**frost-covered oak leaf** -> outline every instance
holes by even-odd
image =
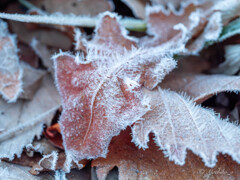
[[[155,180],[160,179],[190,179],[205,180],[209,178],[212,179],[239,179],[240,177],[238,170],[240,165],[233,161],[230,156],[219,155],[217,165],[213,168],[209,168],[205,166],[201,159],[189,151],[186,159],[186,163],[182,166],[177,165],[173,162],[169,161],[167,157],[164,157],[164,154],[154,142],[152,138],[148,144],[149,148],[145,150],[137,148],[131,141],[132,138],[130,132],[130,127],[124,131],[122,131],[120,135],[116,137],[114,137],[109,146],[109,152],[106,158],[99,158],[92,161],[92,166],[96,168],[97,176],[99,180],[105,180],[110,170],[112,170],[116,165],[118,168],[118,179],[122,180],[125,179],[131,180],[142,179],[151,179]],[[218,174],[214,174],[211,172],[218,172]]]
[[[174,91],[185,92],[194,99],[195,102],[200,103],[201,103],[213,96],[219,93],[224,92],[239,92],[240,90],[240,77],[238,76],[222,75],[214,75],[192,74],[187,74],[175,73],[177,74],[172,74],[166,77],[162,83],[160,84],[161,88],[170,89]]]
[[[151,110],[144,115],[141,120],[135,123],[132,128],[133,142],[141,148],[148,148],[149,134],[153,132],[156,144],[163,150],[166,156],[177,164],[184,165],[187,152],[187,149],[191,150],[193,153],[201,157],[206,166],[211,167],[215,166],[217,160],[216,156],[220,153],[229,154],[235,161],[240,162],[240,138],[239,140],[240,130],[236,125],[230,123],[226,120],[222,120],[211,110],[203,108],[199,105],[195,105],[193,101],[187,97],[179,94],[173,91],[158,89],[154,91],[145,90],[145,93],[149,95]]]
[[[50,76],[45,76],[40,87],[34,95],[31,100],[19,100],[15,103],[8,104],[0,98],[0,127],[1,131],[0,136],[0,158],[7,158],[11,160],[15,157],[20,157],[24,148],[28,145],[32,143],[36,135],[39,139],[42,133],[45,124],[50,124],[57,110],[60,106],[60,98],[58,93],[54,85],[53,80]]]
[[[144,115],[148,109],[148,102],[144,97],[141,90],[141,86],[144,85],[150,88],[154,88],[163,78],[163,77],[175,67],[175,61],[169,56],[165,55],[157,49],[155,54],[148,50],[136,49],[135,42],[127,36],[125,30],[118,24],[118,18],[114,14],[104,13],[100,19],[96,30],[96,34],[92,40],[85,43],[87,51],[85,58],[78,54],[75,56],[68,53],[60,53],[54,57],[55,69],[55,76],[59,91],[62,98],[63,111],[59,121],[63,138],[63,144],[66,151],[72,155],[78,160],[88,158],[105,157],[107,153],[108,145],[112,137],[118,135],[121,130],[132,124]]]
[[[7,25],[4,21],[0,20],[0,93],[3,97],[5,99],[9,102],[15,102],[20,94],[22,90],[22,78],[23,72],[21,67],[20,67],[18,55],[17,53],[18,51],[16,43],[15,36],[9,34]]]
[[[154,36],[149,38],[144,37],[142,41],[141,40],[141,45],[145,47],[162,45],[169,47],[175,47],[182,46],[186,47],[187,53],[196,54],[202,50],[206,42],[211,41],[216,41],[219,37],[222,31],[223,25],[227,25],[232,19],[238,16],[238,12],[240,8],[240,3],[236,0],[226,0],[220,1],[216,0],[214,3],[210,1],[196,2],[198,1],[190,1],[183,3],[178,12],[173,6],[169,6],[167,10],[164,6],[158,5],[150,6],[146,8],[148,28],[148,34]]]

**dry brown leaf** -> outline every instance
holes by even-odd
[[[170,56],[165,54],[167,52],[157,49],[138,50],[134,47],[136,43],[126,35],[126,31],[121,27],[117,21],[118,17],[114,14],[108,12],[103,14],[97,26],[95,37],[86,44],[88,50],[86,58],[80,53],[74,56],[68,53],[61,53],[54,57],[56,77],[56,80],[60,94],[62,98],[63,110],[60,120],[60,125],[63,138],[63,143],[65,150],[78,160],[88,158],[104,157],[107,153],[108,145],[112,137],[120,133],[120,131],[137,120],[146,112],[148,107],[146,99],[142,97],[142,93],[140,89],[142,85],[151,89],[155,87],[164,77],[168,73],[175,67],[175,62]]]
[[[24,71],[22,80],[23,82],[23,91],[19,97],[19,98],[23,99],[27,99],[28,100],[32,99],[36,91],[37,91],[41,84],[41,81],[43,77],[46,73],[46,71],[41,70],[33,68],[26,64],[22,63],[21,66],[22,67]]]
[[[40,42],[36,39],[33,39],[31,43],[31,46],[37,55],[40,57],[43,64],[52,75],[54,75],[53,60],[52,62],[51,57],[54,52],[49,49],[48,48],[48,47]]]
[[[38,57],[32,49],[31,47],[23,43],[18,43],[19,53],[18,52],[20,61],[23,61],[28,64],[34,68],[38,68],[39,66],[39,61]]]
[[[240,90],[240,77],[238,76],[218,75],[211,75],[191,74],[187,74],[175,73],[177,74],[172,74],[166,77],[162,83],[160,84],[161,88],[170,89],[176,91],[186,92],[187,94],[193,98],[195,102],[200,103],[204,102],[204,101],[220,92],[239,92]]]
[[[15,102],[20,94],[22,90],[22,76],[23,72],[21,66],[20,68],[19,60],[17,52],[18,52],[15,36],[9,34],[7,25],[4,21],[0,20],[0,93],[3,97],[5,99],[9,102]]]
[[[100,180],[105,180],[110,170],[116,166],[118,167],[119,177],[120,180],[125,179],[133,180],[138,179],[150,179],[154,180],[161,179],[167,180],[176,179],[176,180],[189,179],[199,180],[214,179],[223,180],[238,179],[240,178],[240,174],[239,170],[240,166],[235,162],[229,156],[219,155],[217,165],[213,168],[208,168],[203,164],[201,159],[189,151],[188,154],[185,165],[181,166],[174,164],[174,162],[170,162],[166,156],[165,158],[162,151],[157,147],[152,139],[148,144],[149,148],[145,150],[137,148],[131,141],[130,128],[124,131],[118,136],[113,138],[109,147],[109,152],[106,158],[100,158],[92,161],[92,166],[97,168],[97,175]]]
[[[164,152],[169,158],[177,164],[184,165],[186,156],[187,148],[201,157],[206,166],[210,167],[214,167],[217,161],[216,156],[220,153],[225,153],[231,156],[235,161],[240,162],[240,154],[239,150],[240,146],[240,141],[239,137],[240,133],[240,129],[235,125],[230,123],[226,120],[220,119],[212,110],[203,108],[196,104],[186,96],[181,95],[173,91],[158,89],[154,91],[145,90],[145,93],[149,94],[151,110],[142,117],[143,120],[140,120],[134,124],[132,129],[133,141],[135,144],[142,148],[148,148],[149,135],[152,131],[156,143]]]
[[[212,66],[209,60],[207,60],[207,58],[202,59],[204,58],[197,56],[186,56],[188,57],[183,57],[178,59],[177,66],[177,68],[173,70],[173,73],[195,73],[195,74],[199,73],[203,73],[205,71],[209,70],[211,67]]]
[[[205,4],[201,5],[197,5],[193,4],[187,4],[183,6],[180,12],[178,12],[172,7],[168,10],[161,6],[156,6],[148,7],[146,10],[147,13],[148,33],[154,37],[150,38],[143,38],[141,44],[146,47],[151,46],[156,46],[166,44],[169,46],[177,47],[187,42],[191,36],[197,33],[201,27],[204,27],[205,22],[201,22],[201,17],[198,11],[195,10],[198,8],[202,8],[204,9],[211,4],[207,3]]]
[[[13,159],[15,154],[18,157],[20,157],[24,147],[32,142],[35,136],[39,138],[42,133],[43,128],[43,124],[49,124],[51,121],[56,111],[60,106],[60,99],[55,87],[53,81],[50,76],[44,76],[43,83],[41,87],[35,94],[31,101],[24,100],[20,100],[14,104],[8,104],[2,100],[0,100],[0,125],[1,129],[0,138],[0,158],[6,158]]]
[[[215,0],[217,1],[202,1],[204,2],[190,1],[182,4],[178,12],[173,6],[169,6],[168,9],[161,5],[157,5],[150,7],[146,9],[147,14],[148,30],[149,35],[154,36],[151,38],[143,38],[140,44],[145,47],[152,46],[163,45],[171,48],[175,48],[181,46],[186,46],[186,51],[183,53],[192,54],[198,54],[203,48],[206,42],[211,41],[216,41],[220,35],[222,30],[223,25],[227,24],[234,18],[239,16],[240,4],[239,0],[225,0],[221,1]]]
[[[72,13],[76,15],[90,15],[95,16],[102,12],[109,11],[113,10],[113,4],[111,1],[103,0],[77,0],[40,0],[36,1],[34,0],[29,1],[32,3],[43,10],[50,13],[60,12],[64,14],[68,14]]]

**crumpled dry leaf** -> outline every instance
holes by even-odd
[[[28,100],[32,99],[35,93],[38,89],[40,87],[42,78],[43,78],[46,73],[46,71],[38,69],[33,68],[26,64],[22,63],[21,62],[21,66],[23,69],[24,70],[23,75],[22,82],[23,80],[23,89],[21,95],[18,97],[22,99],[26,99]]]
[[[14,104],[8,104],[2,100],[0,100],[0,107],[1,111],[0,118],[0,125],[1,129],[0,138],[0,158],[9,158],[11,161],[15,156],[20,157],[24,147],[32,142],[35,136],[39,138],[42,133],[43,128],[43,124],[49,124],[51,121],[56,111],[60,106],[60,99],[55,87],[53,81],[50,76],[44,76],[43,83],[41,87],[35,94],[31,101],[21,100]]]
[[[0,20],[0,93],[3,97],[5,99],[9,102],[15,102],[22,91],[22,76],[23,72],[21,66],[20,68],[19,60],[17,52],[18,52],[15,36],[9,34],[7,25],[4,21]]]
[[[240,154],[239,150],[240,144],[239,138],[240,130],[236,125],[230,123],[226,120],[220,119],[212,110],[206,109],[194,104],[188,97],[179,94],[173,91],[158,89],[154,91],[145,90],[145,93],[149,94],[151,110],[142,117],[143,120],[140,120],[134,124],[132,129],[133,141],[135,144],[142,148],[148,148],[149,135],[152,131],[155,137],[155,143],[163,150],[165,155],[169,157],[169,159],[180,165],[184,165],[186,156],[187,148],[201,157],[206,166],[210,167],[214,167],[217,161],[216,157],[219,152],[229,154],[235,161],[240,162]]]
[[[214,75],[192,74],[185,74],[175,73],[177,74],[172,74],[166,77],[160,86],[166,89],[170,88],[172,90],[185,92],[194,99],[195,102],[200,103],[204,102],[204,101],[220,92],[239,92],[240,90],[240,77],[238,76],[218,75]]]
[[[146,87],[153,88],[162,80],[165,75],[175,67],[175,61],[159,49],[154,51],[148,50],[136,50],[134,41],[129,38],[118,24],[116,16],[107,12],[103,14],[97,27],[95,37],[87,43],[87,53],[86,60],[80,53],[75,56],[65,53],[61,53],[54,57],[56,76],[56,80],[60,94],[62,98],[63,110],[60,120],[60,125],[63,138],[63,144],[67,152],[71,154],[77,159],[102,157],[106,156],[108,145],[112,137],[120,133],[120,131],[140,118],[147,111],[147,101],[142,95],[140,88],[143,83]]]
[[[113,138],[110,144],[109,148],[109,152],[106,158],[100,158],[92,161],[92,166],[97,168],[97,175],[99,180],[105,180],[110,170],[117,166],[118,168],[119,175],[118,179],[127,179],[131,180],[140,179],[174,179],[178,180],[187,179],[195,179],[199,180],[214,179],[240,179],[240,174],[238,170],[240,166],[235,162],[228,156],[219,155],[217,165],[213,168],[205,167],[204,163],[202,163],[201,159],[189,151],[188,154],[185,165],[183,166],[179,166],[170,161],[165,157],[161,150],[157,147],[152,139],[148,144],[149,148],[145,150],[137,148],[131,141],[130,128],[126,130],[121,132],[119,136]]]
[[[145,47],[152,46],[156,46],[165,44],[171,47],[171,46],[176,47],[180,45],[185,44],[191,37],[199,32],[205,23],[201,21],[200,11],[199,13],[197,10],[199,8],[205,9],[211,5],[210,1],[207,3],[202,5],[198,5],[193,3],[187,3],[182,7],[181,11],[177,12],[174,8],[170,6],[168,10],[161,6],[157,6],[147,7],[146,11],[147,15],[148,30],[148,34],[153,35],[153,38],[143,38],[141,45]]]
[[[230,22],[235,17],[239,16],[239,14],[234,12],[240,9],[240,2],[236,0],[226,0],[222,1],[204,1],[206,2],[188,1],[187,3],[183,3],[179,11],[176,11],[173,6],[169,6],[168,9],[164,8],[162,5],[158,6],[157,5],[147,8],[148,30],[148,34],[155,36],[151,38],[143,38],[141,45],[145,47],[150,46],[164,45],[170,47],[186,46],[187,51],[184,53],[193,54],[198,54],[203,48],[206,42],[211,41],[216,41],[219,37],[222,31],[222,27]]]
[[[112,2],[111,1],[103,0],[90,0],[92,1],[86,0],[57,0],[59,1],[53,0],[40,0],[36,1],[34,0],[29,1],[41,9],[50,13],[60,12],[64,14],[68,14],[72,13],[76,15],[90,15],[95,16],[102,12],[109,11],[113,10],[114,7]]]

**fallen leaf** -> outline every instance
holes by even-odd
[[[147,91],[145,93],[149,94],[151,110],[142,117],[143,120],[140,120],[134,124],[132,129],[133,141],[136,145],[142,148],[148,148],[149,134],[152,132],[155,137],[154,139],[156,144],[163,150],[165,155],[169,157],[169,159],[180,165],[184,165],[186,156],[187,149],[192,151],[195,154],[201,157],[206,166],[210,167],[214,167],[217,161],[216,156],[220,153],[229,154],[235,161],[240,162],[240,155],[239,151],[240,143],[239,139],[240,131],[239,127],[225,120],[220,119],[212,110],[203,108],[197,105],[187,97],[179,94],[173,91],[158,89],[154,91],[145,90]]]
[[[169,6],[167,10],[163,5],[157,5],[146,8],[147,16],[148,30],[148,34],[154,37],[144,37],[141,42],[141,45],[145,47],[163,45],[169,48],[175,48],[179,46],[186,46],[186,51],[183,53],[192,54],[198,54],[205,46],[206,42],[217,41],[221,34],[223,25],[226,25],[234,18],[239,16],[238,12],[240,8],[240,4],[238,0],[234,0],[228,1],[226,0],[222,1],[215,1],[214,3],[211,1],[205,1],[201,2],[193,1],[188,1],[187,3],[183,3],[178,12],[173,6]]]
[[[193,4],[185,4],[182,8],[180,12],[177,12],[172,6],[168,10],[161,6],[155,6],[147,7],[146,11],[147,15],[148,30],[148,34],[154,36],[151,38],[143,38],[141,45],[145,47],[162,45],[165,44],[171,47],[176,47],[180,45],[184,44],[188,41],[190,37],[198,33],[203,26],[204,28],[205,22],[201,22],[201,17],[198,11],[195,10],[198,8],[204,8],[210,4],[208,3],[201,6]]]
[[[46,73],[46,71],[33,68],[26,64],[22,63],[21,62],[21,66],[24,71],[23,74],[23,79],[22,77],[23,85],[23,89],[21,95],[20,94],[19,98],[24,99],[32,99],[35,93],[38,89],[40,87],[42,78],[43,78]]]
[[[31,169],[28,167],[26,167],[12,164],[4,162],[0,162],[0,179],[9,179],[20,180],[24,179],[31,180],[40,180],[43,178],[32,175],[28,171]],[[45,176],[46,180],[49,180],[46,178]]]
[[[112,2],[111,1],[103,0],[90,0],[92,1],[84,0],[80,0],[82,1],[76,0],[57,0],[59,1],[51,0],[40,0],[36,1],[32,0],[30,2],[34,4],[36,6],[47,12],[51,13],[60,12],[64,14],[68,14],[72,13],[76,15],[88,15],[95,16],[102,12],[109,11],[113,10],[114,7]]]
[[[169,161],[162,151],[157,147],[152,139],[149,143],[149,148],[145,150],[137,148],[134,143],[131,142],[130,128],[127,128],[127,130],[121,132],[119,136],[113,138],[110,144],[109,148],[109,152],[106,158],[100,158],[92,161],[92,167],[96,167],[97,174],[98,180],[104,180],[112,169],[116,166],[118,167],[118,179],[127,179],[131,180],[140,179],[164,179],[168,180],[173,179],[179,180],[186,179],[195,179],[199,180],[212,179],[240,179],[240,174],[238,170],[240,166],[235,162],[229,156],[219,155],[217,165],[213,168],[205,167],[204,163],[202,163],[201,159],[189,151],[187,156],[186,163],[182,166],[177,165]]]
[[[54,75],[53,61],[51,59],[53,53],[55,53],[51,51],[48,47],[37,40],[38,39],[33,39],[31,43],[31,46],[32,48],[39,57],[39,59],[40,57],[43,64],[52,75]]]
[[[59,124],[57,123],[47,128],[44,133],[45,137],[55,146],[59,148],[64,149],[62,142],[62,137]]]
[[[106,156],[108,145],[112,137],[118,135],[122,129],[138,120],[147,111],[147,100],[143,97],[140,89],[143,84],[149,88],[154,88],[163,78],[168,73],[175,67],[175,61],[159,49],[137,50],[133,47],[136,41],[131,40],[117,22],[117,18],[114,14],[104,13],[97,27],[95,37],[87,43],[88,52],[85,58],[79,54],[75,56],[68,53],[60,53],[54,57],[57,85],[62,99],[63,111],[59,121],[63,138],[63,144],[66,151],[78,160],[87,158],[87,159]],[[115,27],[113,31],[112,27]]]
[[[210,62],[207,58],[203,58],[198,56],[185,56],[187,57],[182,57],[178,58],[177,64],[178,68],[174,69],[172,73],[193,73],[191,74],[195,73],[195,74],[199,73],[203,73],[205,71],[209,70],[211,67],[212,66]]]
[[[32,142],[35,136],[40,137],[43,130],[44,124],[50,124],[53,117],[56,111],[60,106],[60,101],[58,93],[55,88],[52,80],[50,76],[44,76],[43,83],[41,87],[35,94],[31,101],[24,100],[20,100],[14,104],[8,104],[2,100],[0,100],[0,107],[1,111],[0,116],[0,127],[2,128],[2,132],[0,134],[0,158],[7,158],[11,160],[15,157],[14,156],[20,157],[24,147]]]
[[[23,61],[28,64],[34,68],[38,68],[39,66],[39,60],[37,56],[30,46],[27,45],[23,43],[18,43],[19,53],[18,52],[20,61]]]
[[[15,36],[9,34],[7,25],[4,21],[0,20],[0,93],[3,97],[5,99],[9,102],[15,102],[22,91],[22,76],[23,72],[20,66],[17,51],[18,53]]]
[[[194,99],[195,102],[200,103],[201,103],[220,92],[239,92],[240,90],[240,77],[238,76],[218,75],[214,75],[192,74],[185,74],[175,73],[177,74],[172,74],[166,77],[162,83],[160,84],[161,88],[170,89],[176,91],[180,91],[185,92]]]

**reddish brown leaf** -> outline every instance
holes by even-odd
[[[217,1],[214,3],[210,1],[204,1],[200,3],[200,1],[188,1],[187,3],[183,3],[178,12],[172,5],[167,8],[161,5],[157,5],[153,6],[147,8],[148,30],[149,35],[153,36],[152,38],[148,38],[144,37],[140,44],[145,47],[162,45],[168,47],[172,48],[176,48],[180,46],[186,47],[187,51],[184,53],[197,54],[202,50],[204,46],[207,41],[216,41],[218,38],[222,30],[222,26],[228,24],[230,20],[238,16],[237,11],[239,11],[239,1],[233,0],[229,1]]]
[[[195,179],[197,180],[214,179],[224,180],[229,179],[240,179],[240,174],[238,170],[240,166],[235,162],[228,156],[220,155],[218,157],[218,161],[217,165],[213,168],[207,168],[199,157],[197,157],[189,151],[188,154],[185,165],[181,166],[175,164],[169,161],[167,157],[165,157],[162,151],[155,144],[152,139],[149,143],[149,148],[145,150],[137,148],[131,141],[130,128],[126,130],[121,132],[119,136],[113,138],[110,144],[109,148],[109,152],[106,158],[100,158],[92,161],[92,166],[97,168],[97,175],[100,180],[105,179],[110,170],[117,166],[119,174],[119,179],[150,179],[154,180],[160,179],[164,179],[168,180],[173,179],[179,180],[186,179]]]
[[[185,92],[193,98],[195,102],[200,103],[204,102],[206,100],[216,94],[222,92],[239,92],[240,90],[240,78],[239,76],[217,75],[209,75],[185,74],[175,73],[177,74],[172,74],[166,77],[160,86],[167,89],[169,88],[172,90],[177,91],[181,91]]]
[[[4,21],[0,20],[0,93],[3,97],[5,99],[9,102],[15,102],[20,94],[22,90],[22,76],[23,72],[21,66],[20,68],[19,60],[17,52],[18,51],[16,43],[16,40],[14,36],[9,34],[7,25]]]
[[[44,135],[45,135],[47,139],[49,139],[52,144],[57,147],[62,149],[64,148],[62,144],[62,138],[59,124],[57,123],[53,125],[49,127],[48,127],[44,133]]]
[[[106,156],[108,145],[112,137],[118,135],[120,131],[133,123],[141,117],[147,110],[147,102],[140,89],[143,84],[150,88],[154,88],[163,78],[166,74],[174,68],[175,62],[168,56],[157,48],[155,51],[147,50],[136,50],[134,41],[129,38],[124,30],[117,22],[117,17],[109,13],[105,13],[97,26],[96,33],[94,39],[86,43],[87,54],[86,59],[81,55],[74,56],[66,53],[61,53],[55,57],[56,80],[63,104],[63,111],[60,120],[60,125],[63,138],[63,143],[66,151],[78,159],[102,157]]]

